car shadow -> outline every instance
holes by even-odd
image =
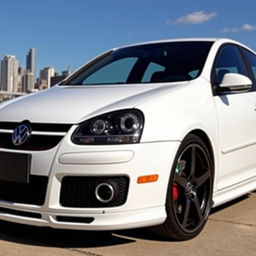
[[[155,234],[148,228],[142,228],[118,231],[111,232],[95,231],[86,231],[68,230],[64,230],[41,227],[37,227],[13,223],[4,221],[0,221],[0,240],[29,245],[38,246],[56,247],[65,248],[81,248],[104,247],[134,243],[138,239],[153,241],[169,242],[175,240],[166,239]]]
[[[174,240],[165,239],[155,234],[146,228],[128,230],[111,232],[104,232],[63,230],[41,227],[37,227],[0,221],[0,239],[5,241],[36,246],[38,246],[68,248],[81,248],[104,247],[127,244],[131,243],[135,243],[137,239],[141,239],[151,241],[169,242]],[[212,209],[211,214],[224,210],[231,206],[239,203],[249,198],[251,194],[256,193],[256,191],[251,193],[220,206]]]
[[[135,242],[134,239],[120,237],[115,235],[110,232],[100,232],[82,231],[64,230],[41,227],[36,227],[2,221],[0,221],[0,240],[29,245],[38,246],[56,247],[65,248],[78,248],[85,247],[89,248],[94,247],[103,247],[126,244]]]

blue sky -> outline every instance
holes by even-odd
[[[114,47],[143,41],[185,37],[228,37],[239,41],[256,50],[256,0],[236,1],[232,0],[217,0],[211,1],[195,0],[191,1],[187,0],[132,0],[126,1],[116,0],[13,0],[11,1],[1,1],[0,10],[0,59],[9,54],[16,55],[21,64],[25,66],[25,57],[29,48],[36,47],[37,55],[37,71],[48,66],[54,67],[59,71],[66,69],[70,64],[72,71],[90,59],[104,51]]]

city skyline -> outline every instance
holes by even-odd
[[[13,93],[27,93],[32,92],[36,90],[42,90],[48,88],[54,84],[52,83],[56,83],[63,79],[69,75],[70,71],[62,71],[61,75],[55,71],[55,67],[45,67],[39,70],[39,76],[36,75],[36,48],[30,48],[26,56],[25,68],[24,69],[15,55],[6,55],[1,59],[0,72],[0,91],[4,92]],[[54,78],[53,81],[50,79]]]

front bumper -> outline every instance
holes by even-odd
[[[166,217],[165,207],[166,195],[169,179],[170,172],[175,155],[179,146],[179,142],[161,142],[143,143],[131,145],[99,146],[76,146],[68,140],[63,140],[61,145],[51,150],[51,154],[48,152],[32,152],[33,165],[31,171],[31,175],[41,175],[48,176],[48,184],[43,205],[34,205],[7,201],[0,198],[0,219],[13,222],[31,225],[42,226],[46,226],[55,228],[89,230],[112,230],[151,226],[163,223]],[[125,203],[116,207],[63,207],[60,203],[62,181],[64,177],[114,177],[122,175],[129,178],[129,187]],[[139,176],[157,174],[159,178],[157,182],[153,182],[141,184],[136,183]],[[45,161],[38,160],[41,154]],[[50,166],[49,170],[45,166]]]
[[[86,210],[84,210],[80,213],[75,213],[71,210],[69,214],[67,212],[63,213],[61,211],[55,212],[43,212],[42,209],[37,209],[28,207],[20,206],[12,207],[12,208],[25,210],[30,212],[36,213],[40,212],[40,218],[25,217],[23,216],[12,214],[0,213],[0,219],[6,221],[29,225],[45,227],[50,227],[58,229],[86,230],[96,231],[113,230],[117,230],[134,228],[150,226],[156,225],[162,223],[166,219],[165,207],[160,207],[137,210],[125,212],[93,214],[85,214]],[[70,221],[59,221],[57,217],[70,217]],[[94,219],[92,223],[85,223],[86,219],[90,219]],[[81,221],[77,222],[71,220],[76,218]],[[84,218],[85,222],[82,222]]]

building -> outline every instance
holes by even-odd
[[[23,82],[22,82],[24,74],[25,74],[25,70],[21,67],[23,66],[19,66],[18,71],[18,92],[25,92],[23,89]]]
[[[71,72],[69,70],[65,70],[64,72],[63,70],[61,74],[57,74],[57,72],[51,79],[51,86],[53,86],[60,82],[70,75]]]
[[[13,55],[6,55],[1,62],[1,88],[0,88],[2,91],[13,92],[18,92],[19,86],[19,80],[18,75],[19,63],[15,56]]]
[[[34,77],[32,73],[27,70],[26,70],[22,77],[22,86],[21,91],[24,92],[30,93],[30,92],[34,91]]]
[[[46,88],[49,88],[51,84],[51,76],[52,78],[55,74],[55,69],[51,67],[47,67],[43,69],[40,72],[40,84],[42,84],[42,81],[44,85],[45,83]]]
[[[35,48],[31,48],[28,53],[26,57],[26,63],[27,75],[28,73],[30,77],[32,74],[33,82],[33,86],[32,90],[34,89],[34,85],[36,77],[36,63]]]

